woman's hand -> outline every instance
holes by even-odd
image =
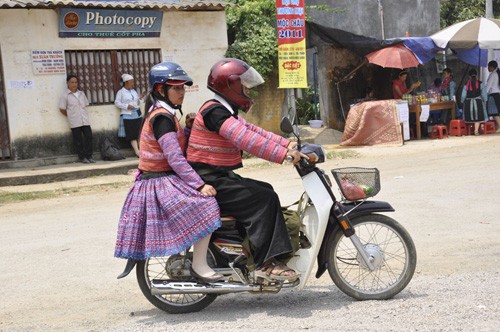
[[[295,142],[291,141],[287,147],[288,150],[291,150],[296,148],[297,144],[297,142]]]
[[[299,163],[301,159],[301,158],[305,158],[307,160],[310,158],[306,155],[297,150],[290,150],[287,155],[293,158],[292,163],[295,165]]]
[[[127,104],[127,109],[130,110],[134,110],[135,108],[135,107],[129,104],[128,106]]]
[[[185,126],[190,129],[192,128],[193,123],[196,116],[196,113],[189,113],[186,115],[185,122]]]
[[[211,197],[215,196],[217,192],[216,191],[214,187],[208,184],[205,184],[198,189],[202,195],[207,197]]]

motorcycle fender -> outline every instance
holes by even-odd
[[[128,274],[132,271],[135,266],[137,262],[137,261],[132,259],[128,259],[127,262],[126,266],[124,270],[117,278],[118,279],[124,278],[124,277],[128,276]]]
[[[333,238],[337,232],[342,232],[334,216],[332,211],[329,218],[329,222],[326,229],[324,238],[317,256],[318,265],[318,269],[316,273],[316,278],[320,278],[327,269],[328,267],[328,259],[329,245],[333,240]],[[346,215],[351,219],[364,215],[382,212],[394,212],[395,210],[389,203],[382,201],[367,201],[357,206],[353,203],[341,203],[342,208],[346,213],[352,211]]]
[[[347,214],[348,218],[352,219],[352,218],[368,214],[382,212],[394,212],[395,210],[389,203],[382,201],[367,201],[357,206],[353,203],[340,203],[343,209]],[[353,208],[356,207],[356,209]]]

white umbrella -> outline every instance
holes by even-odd
[[[457,23],[438,32],[430,36],[430,37],[438,47],[442,48],[463,49],[471,49],[477,46],[482,49],[500,49],[500,20],[481,17]]]

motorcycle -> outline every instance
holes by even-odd
[[[202,283],[193,278],[190,273],[192,254],[189,250],[166,257],[153,257],[143,261],[128,260],[125,270],[118,278],[124,278],[136,265],[136,275],[141,291],[150,302],[161,310],[174,314],[200,311],[212,303],[219,295],[245,292],[254,294],[265,293],[279,293],[282,289],[293,288],[303,289],[317,261],[316,278],[320,278],[327,270],[333,282],[341,291],[357,300],[382,300],[391,298],[402,291],[410,281],[415,271],[417,257],[414,242],[402,225],[393,219],[380,213],[395,211],[388,202],[369,200],[381,190],[378,169],[351,168],[333,169],[332,173],[342,194],[339,201],[334,194],[330,177],[316,165],[325,161],[326,155],[321,146],[312,144],[301,145],[299,137],[289,119],[285,117],[281,124],[281,131],[297,136],[297,148],[310,159],[303,158],[295,167],[301,178],[305,190],[298,207],[300,215],[299,248],[287,264],[300,274],[300,278],[290,281],[276,281],[255,277],[251,253],[245,231],[233,217],[222,217],[223,225],[212,234],[207,257],[210,266],[225,277],[222,281],[211,283]]]

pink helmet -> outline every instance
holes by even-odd
[[[253,100],[245,93],[243,87],[250,89],[263,83],[264,81],[260,74],[252,67],[243,61],[233,58],[226,58],[219,61],[212,66],[207,82],[207,85],[209,89],[226,99],[229,103],[240,108],[245,112],[249,110],[253,104]]]

